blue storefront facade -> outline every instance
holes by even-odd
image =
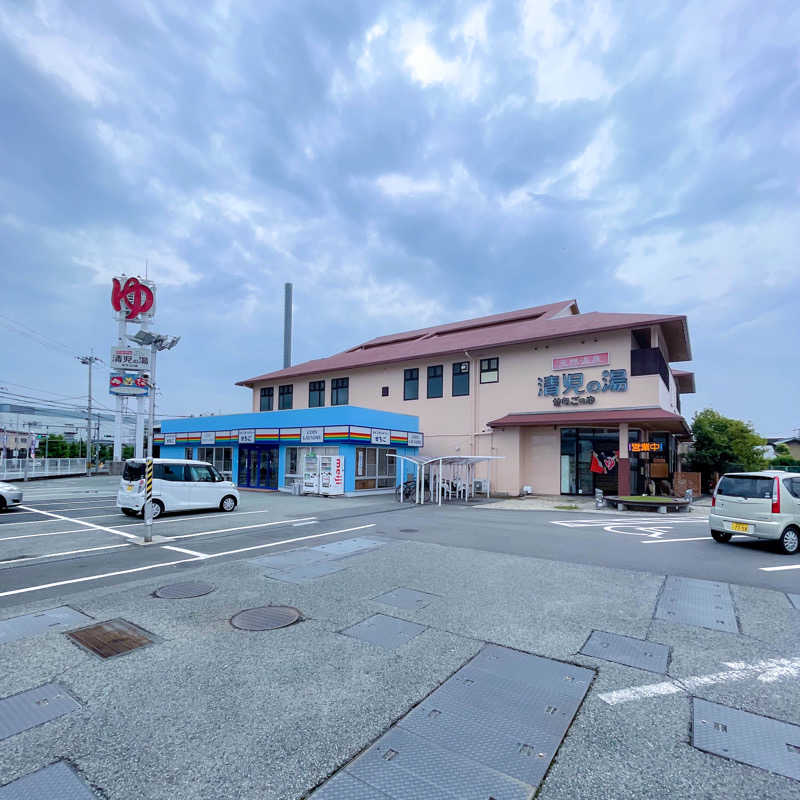
[[[302,483],[306,456],[341,456],[344,460],[344,494],[351,495],[392,491],[399,481],[398,461],[390,455],[414,455],[425,444],[416,416],[382,411],[354,406],[335,406],[309,409],[283,410],[181,419],[163,420],[154,442],[161,458],[193,458],[211,462],[242,488],[290,491],[295,483]]]

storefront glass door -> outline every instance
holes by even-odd
[[[246,446],[239,446],[238,483],[242,487],[265,489],[277,489],[278,483],[278,447]]]

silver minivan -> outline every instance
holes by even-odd
[[[769,470],[749,473],[729,473],[721,477],[714,492],[709,520],[710,535],[718,542],[724,543],[729,541],[733,535],[747,535],[755,538],[775,540],[783,553],[794,554],[800,552],[800,475],[783,471]]]
[[[153,517],[157,518],[164,512],[215,508],[229,512],[237,507],[240,497],[238,489],[211,464],[207,462],[178,459],[158,459],[153,459]],[[125,515],[133,516],[142,513],[145,502],[145,460],[129,459],[125,463],[117,495],[117,505]]]

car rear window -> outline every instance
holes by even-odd
[[[126,462],[123,471],[123,479],[130,482],[137,481],[144,478],[144,474],[145,466],[143,462]]]
[[[746,498],[771,499],[774,481],[772,477],[762,476],[724,476],[721,480],[717,490],[718,495]]]

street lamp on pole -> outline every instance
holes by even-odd
[[[179,341],[181,337],[163,335],[144,330],[140,330],[135,336],[127,337],[141,346],[151,346],[151,359],[149,411],[149,430],[147,452],[147,460],[148,470],[152,468],[153,434],[155,411],[156,369],[156,358],[157,352],[172,349]],[[153,515],[152,508],[152,500],[150,491],[146,491],[147,498],[144,510],[144,517],[147,527],[147,531],[144,538],[145,542],[152,542],[151,528]]]

